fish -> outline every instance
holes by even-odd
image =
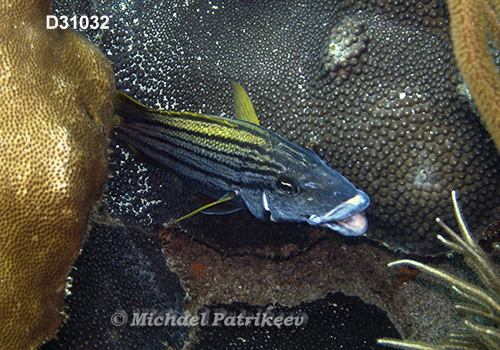
[[[115,113],[118,118],[115,128],[116,137],[176,175],[202,193],[218,200],[183,217],[179,221],[215,205],[226,202],[236,208],[249,210],[257,219],[264,221],[306,223],[313,226],[323,226],[347,236],[360,236],[366,232],[369,224],[363,211],[371,204],[368,195],[357,188],[342,175],[327,165],[313,150],[296,145],[275,133],[260,126],[255,110],[245,90],[238,83],[233,83],[235,106],[234,118],[189,112],[181,112],[152,109],[134,100],[122,92],[116,92]]]

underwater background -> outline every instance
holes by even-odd
[[[117,88],[149,107],[187,111],[232,117],[233,104],[231,82],[236,81],[246,89],[254,105],[261,125],[300,145],[312,148],[332,167],[369,195],[372,203],[367,213],[371,225],[367,237],[410,253],[429,256],[443,251],[434,237],[441,231],[432,223],[437,216],[450,223],[454,221],[450,204],[451,190],[459,191],[464,212],[472,229],[484,229],[498,218],[498,154],[490,137],[481,125],[477,112],[455,62],[450,34],[447,4],[439,1],[389,2],[342,1],[289,3],[232,1],[228,2],[155,2],[84,1],[80,2],[56,2],[56,7],[70,14],[102,14],[110,17],[110,30],[83,32],[99,46],[113,64]],[[494,49],[494,60],[499,60],[498,51]]]
[[[54,2],[55,16],[109,16],[109,29],[80,31],[110,60],[117,88],[150,108],[233,116],[232,81],[241,84],[250,96],[262,126],[314,152],[372,198],[366,213],[370,227],[363,237],[345,237],[327,229],[301,224],[261,222],[244,210],[228,215],[197,215],[171,227],[164,224],[205,204],[208,200],[167,170],[135,153],[111,131],[108,144],[108,169],[104,192],[94,209],[85,243],[71,271],[64,310],[68,316],[55,337],[42,345],[40,349],[186,349],[383,349],[377,338],[399,338],[433,342],[466,328],[453,306],[458,299],[442,284],[407,267],[387,268],[389,262],[408,257],[477,282],[465,259],[445,255],[450,250],[435,238],[444,232],[434,221],[438,217],[458,231],[450,193],[457,189],[462,212],[475,239],[484,239],[482,246],[498,264],[495,228],[488,228],[499,220],[500,160],[494,141],[485,129],[454,57],[447,2],[434,0],[382,1],[259,1],[239,0],[217,1],[180,1],[70,0]],[[267,308],[276,313],[307,313],[307,324],[295,327],[217,326],[130,327],[133,313],[196,315],[206,309],[255,314]],[[495,67],[500,65],[499,51],[493,44],[490,49]],[[112,324],[115,315],[126,318],[123,325]]]

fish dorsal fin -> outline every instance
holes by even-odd
[[[236,119],[252,123],[258,125],[260,125],[256,114],[252,104],[245,90],[237,82],[232,82],[235,105],[234,115]]]

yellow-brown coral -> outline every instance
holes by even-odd
[[[0,5],[0,269],[0,349],[23,349],[34,348],[54,333],[62,321],[66,281],[71,265],[78,254],[85,236],[88,218],[94,202],[99,196],[106,174],[106,139],[112,127],[114,80],[111,68],[104,56],[88,41],[74,31],[46,30],[46,17],[51,11],[51,0],[1,0]]]
[[[500,2],[496,0],[454,0],[447,0],[449,9],[454,51],[462,75],[469,89],[482,120],[500,152],[500,76],[494,62],[489,48],[488,38],[500,49],[500,24],[498,16],[500,9]]]

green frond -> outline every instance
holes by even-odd
[[[442,350],[443,348],[429,344],[419,342],[403,340],[398,340],[386,338],[377,339],[377,343],[381,345],[389,346],[400,349],[405,349],[426,350]]]
[[[464,316],[464,322],[468,330],[466,334],[451,335],[442,344],[436,345],[406,340],[378,339],[379,344],[401,349],[476,349],[481,350],[500,349],[500,275],[496,268],[487,255],[479,246],[472,237],[467,227],[458,204],[457,195],[453,190],[452,195],[454,210],[460,229],[461,237],[439,219],[437,219],[438,224],[447,232],[454,242],[450,241],[439,235],[438,240],[457,253],[464,255],[466,262],[481,279],[483,285],[476,285],[465,281],[449,273],[443,271],[409,259],[396,261],[388,264],[389,267],[400,265],[409,265],[438,278],[449,285],[455,293],[465,301],[454,306]]]

